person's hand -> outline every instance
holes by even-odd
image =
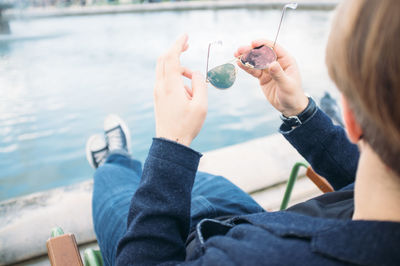
[[[267,69],[262,70],[245,67],[239,60],[238,65],[248,73],[259,79],[261,88],[267,99],[272,105],[275,108],[287,117],[300,114],[307,106],[309,100],[302,90],[301,79],[296,62],[282,47],[276,45],[274,50],[277,55],[277,61],[271,63]],[[266,40],[252,41],[251,46],[245,46],[241,47],[235,52],[234,56],[239,57],[246,52],[254,48],[262,45],[273,46],[273,42]]]
[[[206,117],[207,111],[207,86],[205,78],[200,73],[192,71],[181,66],[180,61],[180,54],[188,49],[188,36],[183,34],[165,54],[158,59],[156,70],[156,79],[154,91],[156,130],[156,136],[178,142],[184,145],[189,146],[192,141],[198,134]],[[183,77],[191,79],[192,89],[184,85]]]

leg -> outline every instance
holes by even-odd
[[[106,118],[104,125],[105,137],[97,135],[90,138],[87,144],[87,158],[92,167],[97,168],[94,179],[93,204],[92,212],[94,227],[98,242],[106,265],[113,265],[115,259],[117,244],[127,230],[127,219],[132,197],[139,185],[142,170],[140,162],[131,159],[129,155],[129,131],[125,123],[119,117],[112,115]],[[250,214],[264,211],[249,195],[221,176],[216,176],[198,171],[192,191],[192,202],[191,206],[192,228],[203,218],[213,218],[230,215]]]
[[[259,205],[245,192],[222,176],[216,176],[202,172],[198,172],[194,184],[192,192],[191,217],[192,222],[191,227],[193,229],[199,221],[205,218],[213,218],[232,215],[242,215],[263,212],[263,208]]]
[[[94,228],[104,261],[106,265],[114,265],[115,256],[118,243],[127,230],[127,220],[130,204],[132,197],[139,185],[142,170],[140,162],[130,158],[130,132],[125,122],[119,117],[115,115],[109,115],[105,118],[104,125],[104,135],[94,135],[88,139],[86,150],[89,163],[93,168],[97,168],[94,178],[94,184],[92,206],[92,213]]]
[[[113,265],[116,253],[117,244],[127,230],[127,218],[132,197],[139,185],[141,173],[141,166],[140,162],[133,160],[126,156],[119,154],[112,154],[108,158],[105,164],[97,169],[95,175],[95,179],[93,197],[93,222],[97,238],[104,260],[107,265]],[[249,195],[226,179],[220,176],[216,176],[198,171],[195,181],[192,192],[191,214],[192,224],[192,229],[201,220],[205,218],[213,218],[230,215],[241,215],[255,213],[264,211]]]
[[[127,219],[131,200],[134,193],[138,187],[140,182],[141,171],[142,171],[140,162],[132,159],[128,156],[117,153],[109,155],[104,165],[98,168],[95,173],[94,180],[94,186],[92,206],[92,214],[95,231],[103,258],[106,265],[114,265],[115,256],[118,242],[126,232],[127,228]]]

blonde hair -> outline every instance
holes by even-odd
[[[400,0],[344,0],[338,7],[328,42],[326,58],[329,74],[349,103],[352,110],[363,131],[363,138],[372,148],[386,165],[400,175],[400,45]]]

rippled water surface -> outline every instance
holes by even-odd
[[[224,44],[212,51],[210,64],[214,66],[232,59],[236,48],[258,38],[273,38],[280,18],[280,10],[226,10],[221,11],[199,11],[71,17],[11,22],[12,36],[0,40],[0,200],[58,186],[65,185],[91,178],[93,173],[85,158],[85,141],[92,134],[101,132],[103,118],[109,113],[117,113],[127,121],[132,133],[132,149],[135,157],[144,160],[154,133],[154,121],[152,95],[156,59],[171,43],[176,37],[185,32],[190,35],[190,48],[182,57],[182,63],[187,67],[205,72],[207,46],[210,41],[222,40]],[[209,86],[209,112],[202,131],[192,147],[202,152],[275,133],[280,123],[277,113],[266,101],[256,81],[239,69],[237,81],[231,89],[222,92]],[[305,90],[316,98],[320,97],[325,90],[335,91],[326,73],[324,62],[324,51],[331,13],[320,11],[288,11],[278,42],[296,57],[301,70]]]

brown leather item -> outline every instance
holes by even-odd
[[[325,178],[319,175],[310,167],[307,168],[306,176],[324,193],[331,192],[335,191],[334,190],[332,186],[331,186]]]
[[[49,259],[52,266],[83,266],[83,264],[75,238],[73,234],[65,234],[60,236],[54,237],[47,240],[46,244],[48,252]]]

